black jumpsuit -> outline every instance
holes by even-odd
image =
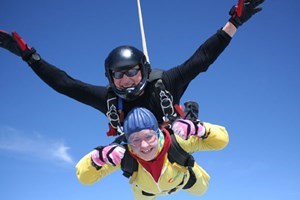
[[[208,68],[217,58],[228,45],[231,39],[229,35],[223,31],[219,30],[201,45],[191,57],[182,64],[172,68],[163,72],[162,77],[163,82],[166,88],[173,96],[173,103],[179,104],[182,96],[191,80],[193,80],[200,72],[205,72]],[[108,88],[105,86],[99,86],[88,84],[70,77],[67,73],[48,63],[44,59],[31,65],[31,67],[38,76],[46,83],[56,91],[76,100],[83,103],[91,106],[105,114],[107,111],[107,100]],[[146,108],[153,112],[159,122],[162,122],[163,113],[161,108],[159,99],[154,98],[151,95],[151,83],[147,85],[144,93],[134,101],[123,101],[123,109],[125,116],[132,108],[137,106]]]

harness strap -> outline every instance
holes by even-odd
[[[164,71],[157,69],[151,71],[148,82],[153,82],[154,86],[153,92],[154,98],[159,97],[160,103],[161,108],[163,113],[163,119],[164,123],[168,124],[173,121],[180,116],[182,119],[185,115],[181,107],[177,104],[173,104],[173,97],[169,91],[165,87],[161,78]],[[108,89],[107,102],[107,111],[106,115],[109,120],[109,131],[107,132],[107,136],[114,136],[123,134],[123,129],[122,124],[124,120],[123,103],[122,98],[117,97],[117,96],[110,87]]]
[[[163,118],[164,122],[174,121],[174,120],[177,116],[177,112],[180,116],[184,116],[183,111],[180,112],[179,105],[175,106],[173,102],[173,97],[170,92],[166,89],[164,84],[161,78],[162,78],[163,74],[164,71],[160,69],[153,69],[150,74],[149,79],[148,81],[151,82],[156,81],[154,85],[156,94],[158,94],[159,95],[161,108],[163,112],[164,116]]]
[[[196,176],[192,168],[193,167],[188,167],[188,168],[190,175],[189,179],[185,186],[184,185],[183,189],[188,189],[192,187],[196,182],[197,178],[196,180]]]
[[[181,106],[177,104],[175,104],[173,105],[176,111],[182,119],[183,118],[185,117],[185,114]]]
[[[177,116],[177,114],[174,109],[173,104],[173,97],[170,93],[170,92],[166,90],[164,85],[161,79],[158,79],[155,84],[155,88],[156,92],[159,92],[160,104],[164,115],[163,120],[166,121],[173,121]]]
[[[121,135],[123,132],[122,123],[124,119],[123,107],[123,103],[121,98],[118,98],[115,94],[111,89],[112,88],[108,88],[107,108],[107,112],[106,115],[109,120],[109,131],[107,132],[107,136],[112,136]]]
[[[121,168],[123,172],[123,175],[128,178],[131,176],[132,176],[133,172],[137,171],[138,169],[138,162],[130,155],[129,150],[127,145],[125,144],[124,146],[126,150],[123,158],[121,162]]]
[[[117,134],[117,130],[115,128],[114,129],[110,123],[107,125],[109,125],[109,129],[107,133],[105,134],[108,136],[116,136]]]
[[[193,167],[195,162],[194,157],[190,154],[183,150],[178,143],[174,134],[172,130],[169,131],[172,139],[172,143],[168,152],[168,159],[169,159],[171,163],[176,163],[182,166],[191,167]],[[168,131],[167,130],[163,128],[164,131]]]

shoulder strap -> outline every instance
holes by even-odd
[[[174,162],[182,166],[189,167],[193,167],[195,161],[193,156],[181,148],[177,141],[175,136],[172,130],[168,130],[170,133],[172,141],[170,148],[168,152],[168,158],[171,163],[175,163]]]
[[[123,172],[123,175],[128,178],[132,176],[133,172],[134,172],[138,170],[138,164],[136,160],[131,156],[129,152],[128,147],[129,146],[125,145],[124,146],[126,150],[123,158],[121,162],[121,168]]]
[[[164,71],[160,69],[153,69],[150,74],[149,77],[148,81],[151,82],[153,82],[154,86],[155,93],[159,96],[160,100],[161,109],[162,109],[164,116],[164,121],[172,121],[172,118],[176,117],[177,114],[176,113],[174,109],[173,102],[173,97],[170,92],[166,89],[164,84],[162,80],[162,75]]]
[[[122,128],[121,124],[123,120],[122,102],[113,91],[109,86],[107,96],[107,111],[106,115],[109,121],[109,130],[107,133],[108,136],[114,136],[118,134],[122,134]]]
[[[164,116],[164,121],[172,121],[172,118],[175,117],[176,117],[176,113],[174,112],[173,101],[173,97],[166,89],[163,83],[162,79],[158,79],[155,84],[155,89],[158,93],[159,95],[161,108],[163,112]]]
[[[160,69],[152,69],[149,76],[148,81],[151,82],[155,80],[163,78],[162,77],[162,75],[164,71]]]

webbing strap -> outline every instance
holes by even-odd
[[[107,111],[106,115],[109,121],[109,131],[107,132],[107,136],[111,136],[120,135],[123,133],[123,129],[121,123],[123,122],[124,118],[122,99],[117,97],[110,87],[108,90],[107,107]]]
[[[193,167],[195,162],[194,157],[190,154],[181,148],[176,139],[175,135],[172,133],[170,133],[172,140],[172,142],[170,148],[168,152],[168,159],[169,159],[171,163],[175,163],[174,162],[182,166],[189,167]]]
[[[121,168],[123,172],[123,175],[128,178],[131,176],[132,176],[133,172],[138,170],[138,162],[130,155],[129,150],[127,145],[124,145],[124,146],[126,149],[124,156],[121,162]]]

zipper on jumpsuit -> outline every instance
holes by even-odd
[[[157,188],[159,192],[159,193],[163,192],[159,186],[159,184],[158,184],[162,175],[165,171],[167,166],[166,165],[165,163],[164,165],[161,172],[160,176],[157,182],[155,181],[153,177],[147,170],[143,168],[144,171],[150,176],[157,187]]]

